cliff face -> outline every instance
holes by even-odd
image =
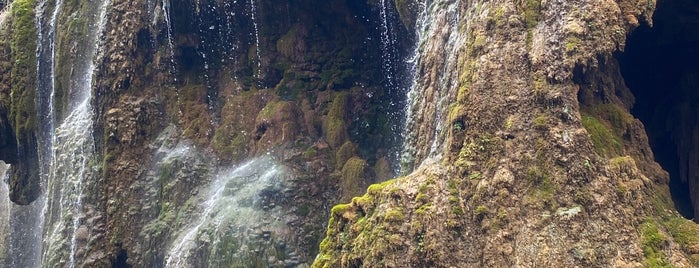
[[[397,170],[406,83],[400,62],[410,36],[390,2],[304,1],[281,3],[270,1],[130,1],[87,3],[76,1],[13,2],[4,24],[4,80],[2,120],[2,159],[13,165],[9,192],[14,202],[39,208],[24,219],[12,212],[5,215],[10,223],[7,246],[2,255],[5,266],[174,267],[205,266],[284,267],[309,265],[315,256],[327,219],[328,207],[362,193],[370,183],[393,177]],[[13,244],[12,234],[36,234],[39,240]],[[23,226],[18,223],[31,220],[37,224]],[[38,155],[28,158],[24,154],[37,151]],[[26,61],[15,60],[26,52]],[[36,122],[18,116],[37,118]]]
[[[333,208],[328,230],[314,267],[507,267],[514,266],[537,267],[658,267],[670,264],[684,268],[696,265],[697,226],[674,211],[667,187],[668,174],[656,163],[641,122],[628,113],[634,104],[634,95],[625,85],[615,54],[624,49],[627,35],[641,23],[650,23],[655,2],[651,1],[433,1],[424,3],[417,16],[419,43],[416,82],[410,97],[414,102],[410,109],[407,149],[414,157],[416,172],[396,180],[370,186],[365,195]]]
[[[676,214],[668,187],[669,175],[656,163],[642,122],[630,115],[637,89],[627,88],[617,52],[624,50],[627,35],[642,23],[651,23],[654,1],[367,1],[265,0],[231,1],[141,0],[84,2],[15,0],[0,18],[0,158],[12,166],[6,191],[12,203],[0,215],[1,264],[7,267],[309,267],[326,267],[615,266],[694,265],[699,253],[696,225]],[[392,180],[400,171],[406,176]]]

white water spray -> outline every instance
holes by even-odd
[[[283,184],[284,177],[287,172],[283,167],[279,165],[269,156],[263,156],[251,160],[230,171],[223,172],[217,176],[204,196],[205,200],[201,205],[202,213],[197,217],[196,224],[186,227],[174,242],[168,254],[165,267],[189,267],[193,264],[187,262],[193,257],[193,251],[203,246],[198,244],[207,229],[215,232],[223,226],[237,226],[241,229],[249,230],[263,222],[268,220],[270,211],[266,212],[257,206],[262,192],[271,188],[279,187]],[[217,246],[214,241],[213,248]],[[279,222],[280,227],[284,224]]]
[[[458,50],[462,48],[466,37],[458,30],[459,10],[459,1],[447,1],[443,0],[424,4],[421,8],[416,27],[418,43],[415,49],[413,60],[416,68],[413,74],[413,85],[408,95],[407,130],[402,162],[406,164],[407,172],[424,164],[439,160],[444,149],[443,147],[447,132],[444,128],[444,118],[447,114],[448,104],[455,98],[458,91],[458,61],[456,57],[460,54]],[[430,69],[439,69],[439,73],[448,75],[437,80],[428,78]],[[432,141],[429,145],[419,144],[418,136],[423,136],[422,141]],[[443,61],[430,60],[435,57],[447,59]],[[415,118],[422,118],[423,122],[415,122]],[[433,114],[433,118],[423,118],[429,114]],[[424,124],[418,127],[418,123]]]
[[[255,0],[250,0],[250,7],[251,19],[253,24],[253,28],[255,40],[255,44],[256,48],[255,50],[257,59],[257,72],[256,77],[258,81],[258,86],[262,84],[260,80],[262,75],[262,69],[260,48],[261,48],[260,44],[259,31],[257,20],[257,9]]]
[[[96,68],[97,57],[101,42],[99,37],[105,29],[107,9],[111,1],[105,0],[96,8],[95,20],[86,39],[90,46],[80,59],[87,67],[79,68],[75,82],[75,94],[70,107],[71,111],[60,126],[56,129],[52,160],[47,188],[49,197],[46,213],[48,217],[46,241],[46,249],[44,250],[42,264],[51,266],[66,260],[69,268],[75,267],[79,261],[76,255],[78,250],[77,231],[82,226],[81,217],[84,205],[85,185],[90,174],[90,167],[89,162],[94,153],[94,142],[92,138],[93,113],[91,105],[93,76]],[[64,246],[69,244],[67,261]]]

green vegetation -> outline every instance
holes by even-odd
[[[478,51],[483,49],[487,43],[487,37],[484,35],[477,35],[474,40],[473,43],[473,49],[474,51]]]
[[[573,36],[566,38],[566,42],[565,46],[566,52],[571,53],[576,51],[580,46],[582,42],[580,38]]]
[[[329,145],[333,148],[338,148],[348,139],[347,126],[345,122],[345,118],[347,111],[348,94],[345,92],[340,92],[335,97],[329,109],[324,126],[324,136]]]
[[[475,209],[474,214],[474,215],[477,219],[482,220],[488,213],[488,208],[484,205],[480,205]]]
[[[674,241],[678,243],[683,250],[689,254],[690,259],[695,266],[699,266],[699,253],[695,251],[699,248],[699,225],[691,221],[674,214],[663,221],[663,225],[672,237]]]
[[[689,257],[692,262],[695,266],[699,267],[699,225],[682,217],[674,211],[674,205],[669,193],[669,189],[667,185],[659,186],[656,185],[652,191],[651,202],[657,216],[657,221],[672,238]],[[654,223],[649,218],[644,224],[649,222]]]
[[[541,13],[541,0],[527,0],[524,13],[525,22],[527,27],[527,32],[526,41],[527,47],[531,47],[533,36],[532,30],[538,23],[540,19]]]
[[[387,211],[386,212],[384,216],[384,220],[388,222],[399,223],[404,221],[405,220],[405,216],[400,208],[392,208]]]
[[[343,167],[341,172],[342,176],[341,178],[342,192],[342,196],[341,201],[345,202],[349,201],[352,197],[360,194],[362,188],[364,187],[367,176],[366,176],[368,165],[366,161],[357,157],[353,157],[346,161]]]
[[[257,121],[266,120],[270,120],[274,115],[277,110],[277,106],[281,103],[278,101],[269,101],[258,114],[256,120]]]
[[[643,251],[645,259],[645,265],[652,268],[661,267],[671,267],[665,254],[662,250],[668,242],[666,237],[660,231],[656,223],[652,219],[648,219],[641,224],[640,229]]]
[[[545,114],[541,114],[534,119],[534,129],[541,130],[543,131],[548,130],[548,118]]]
[[[541,1],[539,0],[527,0],[526,2],[525,15],[525,20],[527,28],[530,29],[536,26],[537,25],[541,15]]]
[[[15,132],[16,137],[20,140],[20,144],[24,144],[31,139],[37,123],[36,118],[35,100],[36,88],[36,43],[35,8],[35,0],[17,0],[12,3],[11,10],[12,21],[10,46],[12,58],[11,81],[11,105],[10,116]]]
[[[526,179],[535,187],[529,195],[529,201],[535,204],[542,205],[548,204],[553,202],[555,188],[551,176],[546,168],[538,166],[531,166],[527,171]]]
[[[336,151],[335,158],[336,165],[337,169],[341,169],[347,160],[356,155],[357,151],[356,145],[350,141],[347,141]]]
[[[611,157],[621,155],[623,151],[623,144],[620,138],[614,135],[610,129],[599,121],[598,119],[587,114],[582,114],[582,121],[583,125],[589,134],[597,153],[603,156]]]
[[[402,242],[401,237],[388,231],[399,226],[406,220],[406,216],[400,208],[396,207],[387,208],[383,210],[376,208],[375,197],[388,195],[396,190],[387,188],[394,184],[396,179],[377,184],[373,184],[362,197],[355,197],[350,204],[338,205],[333,208],[326,235],[320,245],[319,255],[312,267],[335,267],[342,260],[365,259],[373,261],[370,263],[381,263],[382,260],[373,254],[367,254],[356,251],[348,251],[342,250],[348,245],[363,249],[370,249],[374,251],[385,251],[388,247],[399,246]]]
[[[456,180],[452,179],[448,181],[448,185],[449,195],[448,200],[451,207],[451,211],[454,215],[458,216],[462,216],[464,214],[463,210],[461,206],[461,200],[459,192],[458,182]]]

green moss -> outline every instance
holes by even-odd
[[[404,221],[405,220],[405,216],[400,208],[394,208],[387,210],[384,216],[384,221],[395,223],[399,223]]]
[[[336,95],[329,109],[324,126],[324,136],[329,145],[333,148],[337,148],[343,144],[348,139],[347,126],[345,122],[345,117],[347,113],[347,109],[348,95],[344,91]]]
[[[597,153],[603,156],[611,157],[621,155],[623,151],[623,144],[620,138],[614,135],[607,126],[603,125],[598,119],[586,114],[582,114],[582,121],[583,125],[588,132]]]
[[[423,204],[428,202],[430,198],[429,196],[423,193],[418,193],[415,198],[415,202],[419,204]]]
[[[532,166],[528,168],[526,177],[529,182],[533,184],[534,188],[529,195],[529,201],[534,204],[543,205],[549,204],[553,201],[555,189],[551,176],[548,172],[546,168],[538,166]]]
[[[526,44],[529,49],[532,43],[533,35],[532,30],[538,23],[540,19],[541,13],[541,0],[527,0],[524,13],[525,22],[527,27]]]
[[[339,204],[332,207],[331,212],[334,215],[341,216],[351,208],[350,204]]]
[[[368,187],[367,193],[373,195],[377,195],[384,189],[389,186],[394,184],[397,180],[398,179],[394,179],[376,184],[373,184]]]
[[[504,130],[508,130],[512,129],[514,119],[513,116],[508,116],[505,122],[504,128],[506,129]]]
[[[571,53],[576,51],[580,46],[582,42],[580,38],[573,36],[566,38],[566,42],[565,46],[566,52]]]
[[[473,50],[475,51],[482,50],[485,46],[487,43],[487,37],[484,35],[477,35],[474,40],[473,43]]]
[[[534,129],[540,130],[544,131],[548,129],[548,118],[545,114],[541,114],[534,119]]]
[[[425,203],[425,204],[419,207],[415,210],[415,214],[418,215],[424,215],[429,213],[429,212],[432,208],[432,204],[430,203]]]
[[[468,179],[471,180],[479,180],[483,177],[482,176],[480,172],[474,172],[470,174],[469,173]]]
[[[663,250],[667,243],[667,238],[660,231],[656,223],[652,219],[648,219],[641,224],[640,229],[643,251],[645,259],[645,265],[652,268],[659,267],[671,267]]]
[[[271,119],[274,115],[277,109],[277,107],[280,102],[278,101],[269,101],[258,114],[256,120],[257,121],[259,122],[263,120],[267,120]]]
[[[310,146],[304,151],[304,158],[311,158],[317,155],[318,151],[317,151],[316,147]]]
[[[342,176],[341,178],[342,192],[342,201],[346,202],[350,200],[352,196],[356,196],[360,194],[364,186],[367,179],[367,169],[368,165],[366,161],[357,157],[353,157],[347,160],[343,167],[341,172]]]
[[[475,209],[474,213],[474,217],[475,216],[478,218],[482,218],[486,215],[488,214],[488,208],[484,205],[480,205]]]
[[[612,133],[617,136],[621,136],[625,133],[629,126],[634,120],[633,116],[627,111],[618,105],[614,104],[601,104],[594,107],[592,113],[598,117],[609,123]]]
[[[10,46],[12,58],[11,81],[11,106],[10,115],[16,136],[20,140],[20,144],[27,144],[21,139],[29,139],[35,130],[37,122],[36,119],[35,98],[36,90],[36,33],[34,0],[17,0],[12,3],[11,8],[12,21]]]
[[[539,0],[527,0],[526,2],[525,15],[525,20],[527,28],[530,29],[536,26],[537,25],[541,15],[541,1]]]
[[[356,155],[357,151],[356,145],[350,141],[346,141],[336,152],[335,157],[336,165],[337,169],[338,169],[342,168],[346,161],[352,157]]]
[[[691,221],[676,215],[671,215],[662,222],[664,227],[672,237],[674,241],[678,243],[685,252],[699,248],[699,225]],[[699,254],[690,255],[690,259],[695,266],[699,267]]]

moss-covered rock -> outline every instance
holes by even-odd
[[[335,158],[336,167],[338,170],[342,169],[347,161],[352,157],[357,155],[357,146],[353,143],[351,141],[347,141],[336,151]]]
[[[36,45],[35,0],[30,0],[14,1],[11,6],[11,27],[10,46],[12,65],[11,78],[10,108],[9,117],[17,142],[17,161],[14,165],[10,182],[10,199],[17,203],[27,204],[37,198],[40,192],[40,180],[38,172],[38,162],[36,133],[37,129],[36,90]]]
[[[613,133],[610,129],[597,119],[595,117],[588,115],[582,115],[582,121],[583,125],[588,132],[591,140],[598,154],[609,157],[617,156],[623,154],[623,144],[620,138]]]
[[[348,139],[347,126],[345,122],[347,114],[347,104],[350,96],[345,92],[341,92],[336,94],[330,106],[324,121],[323,130],[324,136],[331,148],[339,148]]]
[[[354,196],[358,196],[368,184],[372,178],[371,177],[370,168],[365,160],[358,157],[352,157],[346,161],[341,170],[341,177],[342,197],[340,198],[341,202],[347,202]]]

